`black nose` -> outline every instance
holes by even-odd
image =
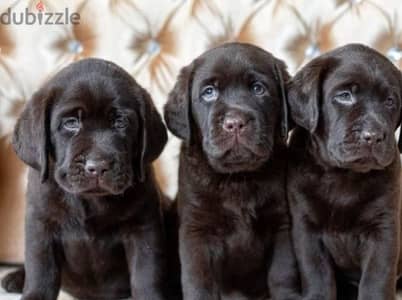
[[[231,113],[226,115],[223,122],[223,126],[222,126],[224,130],[230,133],[240,133],[246,129],[249,119],[246,118],[246,116],[236,113]]]
[[[87,160],[85,166],[85,170],[88,175],[93,176],[101,176],[107,171],[110,169],[110,165],[107,161],[103,160]]]
[[[386,139],[386,135],[384,132],[378,131],[374,131],[366,130],[362,132],[362,141],[370,145],[383,143],[382,142]]]

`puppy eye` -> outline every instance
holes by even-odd
[[[219,95],[219,93],[216,87],[215,86],[209,85],[204,88],[201,94],[202,99],[207,102],[209,102],[216,101]]]
[[[68,117],[70,118],[65,118],[62,123],[62,127],[67,130],[70,131],[77,131],[79,130],[81,126],[80,121],[78,118],[74,117]]]
[[[385,102],[386,107],[391,108],[393,108],[395,103],[395,102],[394,98],[390,97],[388,97]]]
[[[263,95],[266,91],[266,90],[263,84],[259,82],[254,82],[251,86],[251,90],[255,95],[259,96]]]
[[[334,99],[338,102],[345,104],[352,104],[353,102],[353,98],[352,94],[348,91],[345,91],[335,95]]]
[[[127,127],[129,122],[127,118],[123,116],[119,116],[115,118],[114,123],[114,127],[119,129],[123,129]]]

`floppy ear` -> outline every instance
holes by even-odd
[[[146,173],[146,165],[151,163],[158,158],[167,142],[167,132],[160,115],[157,111],[153,103],[151,96],[143,89],[143,100],[140,106],[140,110],[139,110],[141,122],[140,131],[141,129],[140,140],[140,146],[139,175],[139,179],[142,183],[145,179]]]
[[[31,99],[26,105],[15,127],[12,141],[13,147],[18,157],[29,166],[39,171],[40,171],[42,182],[47,181],[49,170],[50,127],[50,109],[52,100],[55,92],[45,88],[43,88],[33,95]]]
[[[173,134],[189,143],[191,142],[191,99],[192,81],[195,63],[192,63],[181,70],[174,87],[169,94],[167,103],[164,108],[164,117],[168,128]]]
[[[288,136],[289,129],[288,112],[288,108],[286,88],[286,82],[290,79],[290,75],[288,74],[286,66],[284,62],[280,61],[278,61],[275,65],[275,73],[277,81],[279,82],[280,94],[282,101],[282,105],[281,110],[282,108],[281,116],[282,114],[281,123],[281,136],[286,144]]]
[[[400,127],[399,137],[398,144],[399,152],[402,153],[402,125],[401,127],[402,123],[402,109],[401,107],[400,118],[400,119],[398,123]],[[402,72],[400,72],[400,83],[401,97],[402,95]]]
[[[309,131],[310,133],[314,133],[317,127],[319,119],[319,104],[321,96],[321,88],[324,75],[330,64],[330,60],[328,58],[320,57],[313,60],[304,67],[298,72],[296,74],[290,82],[288,89],[288,100],[290,111],[290,116],[295,123]]]

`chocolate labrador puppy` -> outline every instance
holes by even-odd
[[[297,294],[297,276],[290,238],[290,220],[285,194],[287,112],[285,97],[284,82],[289,77],[284,63],[263,50],[252,45],[232,43],[207,51],[182,70],[165,106],[165,118],[168,128],[183,141],[180,158],[178,202],[180,223],[179,237],[183,292],[185,300],[266,299],[270,291],[273,299],[293,299]]]
[[[293,223],[293,239],[301,274],[304,299],[325,300],[348,299],[344,289],[336,286],[352,283],[358,286],[358,300],[394,300],[397,275],[401,270],[398,260],[400,253],[400,230],[401,226],[400,209],[401,166],[398,148],[393,134],[401,122],[402,77],[399,70],[381,54],[363,45],[351,44],[327,53],[313,60],[298,72],[289,85],[288,96],[291,116],[297,126],[290,142],[288,181],[288,193]]]
[[[30,167],[27,194],[26,227],[25,281],[22,300],[55,300],[61,288],[78,299],[118,299],[131,297],[136,300],[164,299],[165,262],[164,237],[162,225],[162,199],[153,174],[151,164],[160,154],[167,140],[166,130],[147,92],[136,83],[124,70],[110,62],[97,59],[88,59],[73,64],[64,69],[39,90],[28,103],[15,128],[13,143],[17,155]],[[23,271],[19,271],[2,282],[7,289],[15,288],[23,277]]]

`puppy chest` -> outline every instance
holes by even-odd
[[[250,212],[249,210],[232,212],[227,210],[223,213],[220,226],[220,240],[225,251],[226,257],[232,259],[234,262],[244,260],[244,257],[253,257],[262,260],[265,252],[265,249],[272,237],[272,232],[275,230],[269,226],[275,227],[276,225],[267,223],[267,220],[263,220],[254,210]]]
[[[70,217],[64,224],[59,239],[61,246],[66,267],[73,270],[78,267],[77,272],[96,272],[101,273],[113,265],[113,263],[120,260],[124,260],[125,255],[123,245],[120,240],[120,236],[114,227],[106,226],[105,227],[95,226],[85,218],[78,218]],[[82,262],[79,264],[76,262]]]
[[[381,214],[385,206],[377,201],[382,196],[376,192],[365,192],[371,189],[365,185],[361,185],[352,186],[348,183],[342,181],[326,180],[324,178],[320,187],[316,189],[311,189],[308,191],[303,191],[303,196],[307,201],[309,219],[312,225],[318,228],[338,232],[350,232],[354,230],[360,230],[364,231],[366,227],[374,227],[373,220],[382,220]],[[379,215],[380,218],[374,218],[375,215]]]
[[[262,290],[265,288],[267,275],[266,275],[268,263],[267,260],[267,242],[270,238],[268,231],[262,235],[257,231],[255,221],[251,222],[241,221],[236,218],[235,219],[229,218],[230,227],[226,229],[226,234],[221,236],[216,245],[220,248],[221,254],[217,263],[222,267],[222,288],[228,287],[235,287],[242,291],[249,291],[256,287]],[[252,277],[253,285],[247,286]]]
[[[221,285],[223,295],[231,295],[235,294],[242,295],[248,295],[249,299],[254,299],[255,296],[260,296],[267,292],[267,272],[268,264],[265,245],[262,239],[251,232],[243,231],[238,231],[226,237],[222,242],[222,254],[220,264],[222,272]],[[240,297],[231,299],[244,299]]]
[[[97,239],[87,236],[80,236],[82,237],[69,238],[62,241],[63,254],[66,267],[76,271],[85,273],[88,272],[94,272],[101,273],[106,271],[110,268],[114,268],[115,264],[120,265],[125,259],[125,252],[122,244],[113,239]]]
[[[261,236],[257,236],[255,232],[242,229],[231,233],[223,239],[223,245],[225,254],[225,259],[228,265],[232,264],[236,265],[244,263],[244,257],[253,258],[248,261],[250,268],[254,268],[253,263],[254,261],[256,266],[265,259],[265,242]]]
[[[63,288],[75,290],[80,287],[85,290],[112,292],[119,291],[120,288],[127,289],[129,278],[128,266],[124,249],[122,245],[113,241],[101,240],[73,239],[75,240],[63,241],[62,280]]]
[[[365,237],[359,234],[347,233],[343,233],[325,232],[322,236],[322,241],[325,248],[328,252],[335,267],[348,275],[353,278],[360,274],[361,263],[363,258],[364,253],[367,248]]]

